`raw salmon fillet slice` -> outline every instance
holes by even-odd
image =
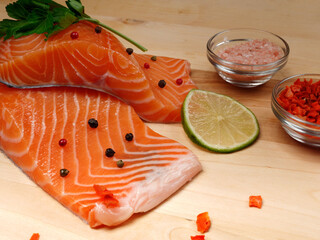
[[[185,96],[191,89],[196,88],[190,77],[190,65],[188,61],[179,59],[158,56],[156,61],[152,61],[150,55],[136,54],[129,55],[120,41],[109,32],[104,30],[100,33],[96,33],[94,24],[85,21],[81,21],[54,35],[44,42],[45,36],[35,34],[15,39],[11,38],[5,41],[0,40],[0,82],[16,87],[61,86],[74,86],[91,88],[106,92],[119,98],[133,107],[140,117],[146,121],[155,122],[177,122],[181,121],[180,110]],[[158,86],[159,80],[164,80],[168,83],[163,89]],[[79,37],[75,39],[71,38],[71,32],[77,32]],[[177,79],[183,79],[182,85],[175,84]],[[145,63],[149,63],[149,68],[145,68]]]
[[[158,134],[149,128],[139,117],[131,107],[114,97],[102,92],[83,88],[58,87],[35,89],[22,89],[10,88],[5,85],[0,84],[0,149],[36,183],[44,190],[77,215],[89,223],[92,228],[103,225],[112,226],[121,224],[135,213],[148,211],[158,205],[196,175],[201,170],[201,166],[194,154],[181,144]],[[87,121],[92,118],[98,120],[98,127],[93,129]],[[113,149],[115,155],[107,157],[105,153],[108,148]],[[61,169],[67,169],[69,174],[65,176],[60,175]],[[64,147],[58,144],[62,138],[68,141]],[[125,137],[128,132],[134,134],[132,139]],[[124,164],[121,169],[117,164],[120,159]]]

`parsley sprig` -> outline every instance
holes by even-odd
[[[3,19],[0,23],[0,39],[2,36],[6,40],[12,37],[17,38],[35,33],[38,34],[45,34],[46,39],[62,30],[79,21],[84,20],[97,24],[106,29],[123,38],[143,51],[147,51],[147,49],[121,33],[95,19],[92,18],[84,12],[84,7],[80,0],[66,0],[66,7],[52,0],[17,0],[16,2],[8,4],[6,7],[7,15],[13,19]]]

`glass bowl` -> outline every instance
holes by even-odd
[[[283,108],[277,100],[280,93],[288,86],[292,85],[299,77],[302,82],[304,79],[308,80],[312,79],[314,83],[320,81],[320,74],[301,74],[299,75],[295,75],[287,78],[277,83],[273,89],[272,94],[271,104],[272,110],[276,117],[279,119],[282,126],[287,133],[294,139],[305,144],[313,146],[320,147],[320,124],[313,123],[302,119],[290,113]]]
[[[263,84],[270,80],[274,74],[282,68],[287,63],[289,52],[289,46],[285,40],[275,34],[262,30],[241,28],[243,29],[232,29],[223,31],[216,34],[207,41],[207,55],[208,59],[213,65],[220,76],[227,82],[240,87],[247,87],[245,88],[255,87]],[[237,44],[245,43],[249,41],[258,40],[266,40],[280,47],[283,52],[283,56],[273,62],[262,64],[254,64],[256,65],[236,63],[226,60],[218,56],[218,53],[222,50],[233,46]]]

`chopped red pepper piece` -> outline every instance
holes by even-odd
[[[205,235],[194,235],[196,236],[191,236],[191,240],[205,240]]]
[[[313,102],[312,104],[311,102],[311,107],[316,111],[320,111],[320,104],[317,102]]]
[[[261,208],[262,206],[262,198],[259,194],[258,196],[250,196],[249,199],[249,207],[254,207]]]
[[[202,212],[204,213],[200,213],[197,217],[197,221],[196,222],[197,226],[197,230],[201,233],[204,233],[208,231],[211,225],[210,216],[209,218],[208,212]]]
[[[103,186],[94,184],[93,187],[95,191],[103,200],[104,205],[108,208],[112,208],[120,206],[119,205],[119,201],[114,197],[113,193]]]
[[[35,233],[31,236],[30,240],[39,240],[40,237],[39,233]]]
[[[315,118],[319,115],[319,112],[315,110],[310,110],[308,114],[307,115],[308,117]]]
[[[108,196],[113,197],[113,193],[106,188],[106,187],[99,185],[94,184],[93,187],[95,191],[98,195],[103,197]]]

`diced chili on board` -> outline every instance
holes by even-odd
[[[211,225],[211,222],[210,218],[208,214],[208,212],[202,212],[204,213],[200,213],[197,217],[196,223],[197,225],[197,229],[200,233],[204,233],[208,231]]]
[[[118,207],[119,205],[119,201],[114,197],[113,193],[106,188],[106,187],[99,185],[94,184],[93,187],[97,195],[98,195],[102,198],[103,202],[103,203],[107,208],[111,208]]]
[[[191,240],[205,240],[205,235],[194,235],[196,236],[191,236]]]
[[[30,240],[39,240],[40,238],[40,237],[39,233],[35,233],[31,236]]]
[[[258,196],[250,196],[249,199],[249,207],[253,207],[260,208],[262,207],[262,198],[259,194]]]

